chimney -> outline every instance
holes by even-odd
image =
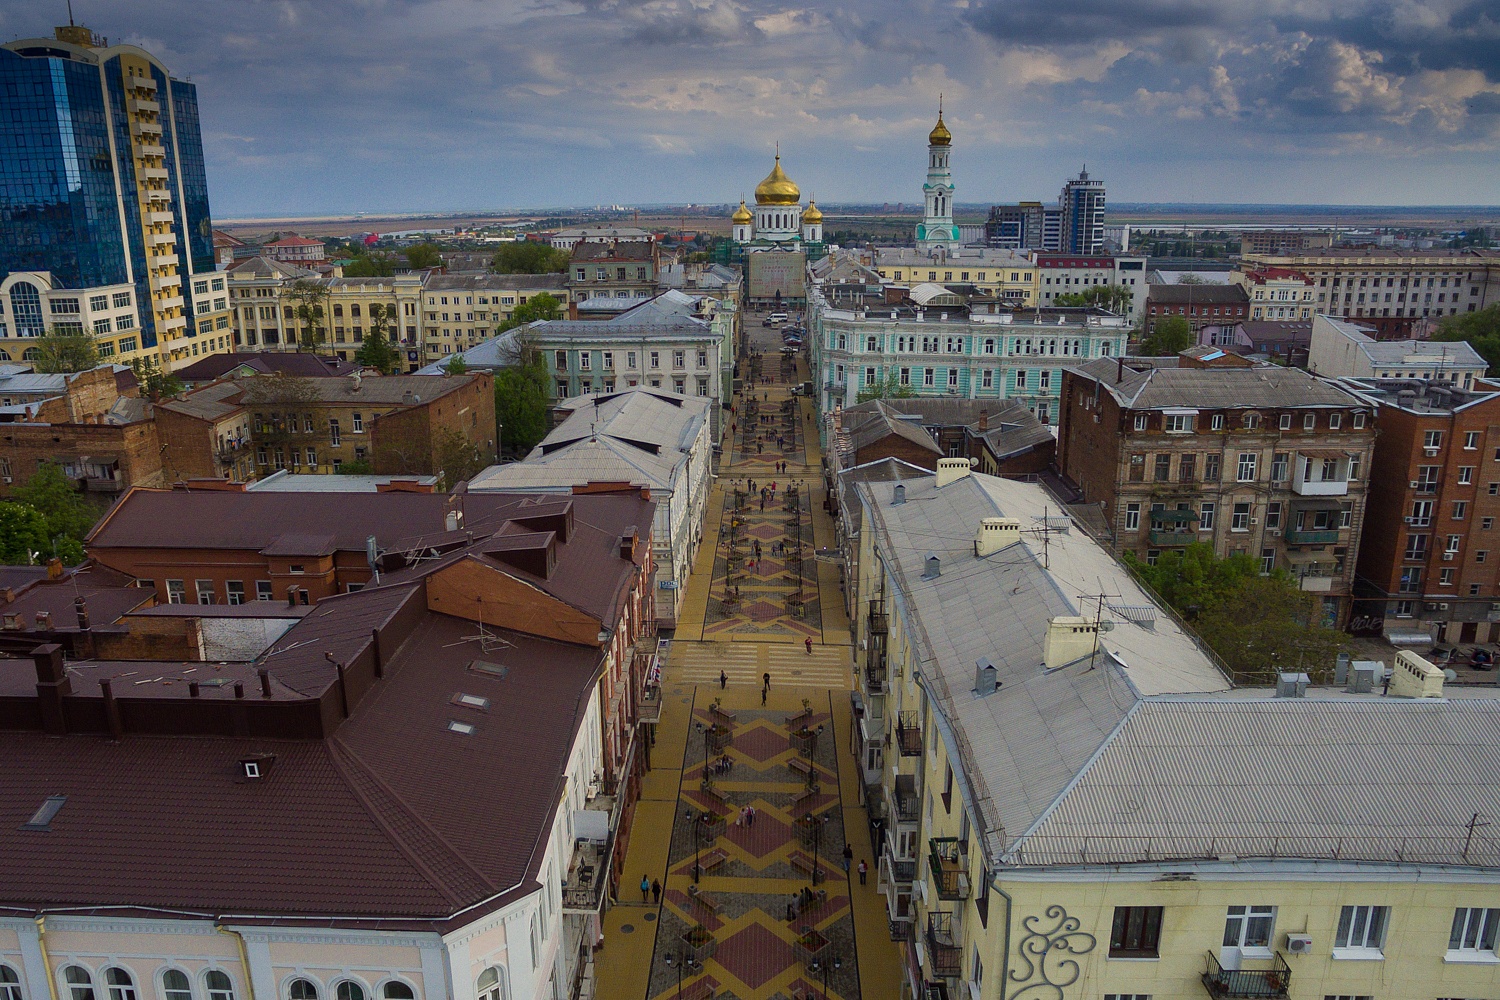
[[[982,697],[992,693],[1000,686],[997,669],[989,658],[980,658],[976,663],[975,684],[974,691],[977,696]]]
[[[189,696],[192,698],[199,698],[201,695],[201,687],[199,681],[189,681]]]
[[[937,579],[941,574],[940,558],[935,553],[929,552],[925,558],[925,568],[922,579],[926,580]]]
[[[936,473],[936,487],[940,489],[958,480],[969,476],[977,461],[965,458],[943,458],[938,461]]]
[[[49,611],[39,611],[34,614],[38,630],[49,630],[51,627],[51,616]]]
[[[458,513],[454,510],[449,510],[445,516],[445,530],[449,532],[455,532],[459,530],[459,520]]]
[[[1020,523],[1018,519],[1010,518],[986,518],[982,520],[974,541],[975,557],[986,557],[1020,541]]]
[[[627,527],[619,539],[619,557],[628,561],[634,561],[636,545],[638,537],[638,528],[633,525]]]
[[[107,724],[112,739],[117,740],[123,738],[123,724],[118,703],[113,693],[110,679],[104,679],[99,682],[103,698]]]
[[[1050,620],[1044,642],[1044,668],[1050,670],[1074,662],[1092,654],[1097,646],[1098,629],[1093,619],[1079,616],[1058,616]]]
[[[266,668],[261,668],[257,671],[260,684],[262,697],[268,699],[272,698],[272,687],[268,669]]]
[[[75,612],[79,629],[87,632],[90,628],[90,621],[86,599],[81,594],[74,599]]]
[[[1407,698],[1438,698],[1443,696],[1444,672],[1422,657],[1408,650],[1402,650],[1396,654],[1394,667],[1388,692],[1391,696]]]
[[[61,560],[57,558],[53,558],[48,561],[47,566],[47,578],[49,582],[56,582],[62,578],[64,570]]]
[[[402,401],[403,405],[413,405],[415,398],[414,393],[410,390],[403,391]]]
[[[296,598],[297,589],[294,585],[287,588],[287,597],[288,607],[296,607],[297,603],[297,596]]]
[[[903,505],[906,501],[906,489],[904,483],[898,483],[893,487],[892,506]]]
[[[978,429],[980,433],[988,432],[988,410],[981,410],[978,419]]]
[[[1123,366],[1124,356],[1123,354],[1117,357],[1117,373],[1116,384],[1122,383],[1123,378]]]
[[[47,732],[56,735],[66,734],[67,729],[63,706],[64,697],[71,694],[71,683],[66,674],[62,647],[55,643],[46,643],[33,649],[32,656],[37,676],[37,692],[43,727]]]

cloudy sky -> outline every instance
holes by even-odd
[[[722,202],[748,193],[766,172],[777,140],[792,178],[823,201],[920,201],[925,141],[941,92],[955,139],[953,159],[960,201],[1049,200],[1084,160],[1116,201],[1414,204],[1500,204],[1500,5],[1494,0],[857,0],[795,4],[768,0],[73,0],[79,21],[112,38],[141,44],[198,85],[216,216],[665,202]],[[37,0],[0,0],[0,36],[28,38],[51,30]]]

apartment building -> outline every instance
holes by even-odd
[[[967,300],[934,284],[923,284],[903,304],[868,308],[834,308],[814,289],[810,299],[808,322],[812,374],[822,412],[856,403],[861,390],[881,385],[891,378],[918,396],[952,396],[971,399],[1020,399],[1043,424],[1056,420],[1061,368],[1073,360],[1123,355],[1129,330],[1127,319],[1092,308],[1013,309],[1004,303]]]
[[[1334,668],[1335,685],[1311,686],[1305,674],[1284,674],[1276,689],[1233,689],[1210,655],[1103,550],[1056,508],[1041,487],[969,473],[967,461],[953,458],[927,478],[861,484],[856,653],[859,681],[856,743],[879,861],[875,877],[903,956],[904,994],[925,997],[1371,997],[1484,996],[1494,989],[1493,883],[1500,863],[1496,840],[1475,829],[1475,816],[1500,806],[1500,792],[1478,776],[1494,757],[1500,710],[1493,686],[1445,699],[1443,672],[1407,651],[1391,665],[1357,663]]]
[[[28,372],[0,373],[0,497],[27,483],[45,465],[55,465],[83,491],[117,493],[135,486],[159,486],[162,472],[162,456],[150,405],[140,397],[130,372],[107,365],[87,371],[67,374],[45,374]]]
[[[936,283],[947,287],[964,286],[956,290],[979,296],[989,296],[1022,306],[1032,306],[1038,303],[1037,267],[1029,255],[1009,250],[967,247],[954,250],[941,250],[931,254],[910,248],[877,248],[873,267],[884,283],[909,289],[923,283]]]
[[[0,979],[11,997],[45,998],[56,988],[131,996],[158,990],[223,1000],[282,997],[402,1000],[571,996],[589,988],[603,909],[625,886],[620,873],[648,755],[652,664],[650,502],[638,497],[573,497],[539,505],[533,497],[384,494],[305,495],[134,491],[94,533],[97,541],[154,553],[146,573],[178,577],[200,601],[129,610],[147,590],[117,587],[124,601],[65,585],[50,588],[82,618],[82,629],[6,624],[7,642],[31,652],[1,662],[0,737],[17,772],[6,783],[23,815],[0,832]],[[307,608],[257,599],[252,568],[226,593],[222,562],[246,552],[320,549],[312,534],[380,576]],[[86,652],[94,632],[113,639],[111,659]],[[194,580],[209,552],[221,557],[211,580]],[[307,573],[273,578],[289,587],[309,585]],[[501,790],[475,792],[476,773]]]
[[[1253,230],[1240,233],[1241,255],[1282,253],[1313,249],[1317,250],[1330,248],[1333,243],[1333,233],[1324,231],[1286,230]]]
[[[603,297],[630,299],[646,299],[656,294],[657,269],[660,263],[659,246],[652,240],[580,240],[572,248],[568,274],[568,284],[572,300],[580,302]]]
[[[1230,325],[1248,320],[1250,313],[1250,299],[1243,285],[1233,283],[1220,285],[1188,283],[1149,285],[1143,314],[1146,327],[1154,327],[1157,321],[1168,316],[1180,316],[1186,319],[1194,332],[1200,331],[1206,326]]]
[[[54,38],[14,40],[0,47],[0,82],[16,115],[0,140],[0,206],[7,221],[0,229],[0,274],[9,274],[0,326],[0,350],[16,361],[26,357],[25,340],[56,328],[94,336],[103,356],[125,361],[151,357],[168,370],[229,347],[229,315],[222,277],[216,275],[210,211],[195,85],[175,78],[159,60],[135,45],[112,45],[83,26],[57,27]]]
[[[1287,268],[1306,274],[1316,285],[1315,313],[1356,321],[1375,330],[1377,339],[1400,339],[1412,336],[1424,319],[1431,320],[1476,311],[1500,301],[1500,252],[1477,250],[1404,250],[1369,248],[1309,248],[1271,253],[1246,254],[1242,266]]]
[[[1421,340],[1375,340],[1369,327],[1320,315],[1314,317],[1310,332],[1308,368],[1323,377],[1344,378],[1424,379],[1444,382],[1467,390],[1488,371],[1486,362],[1468,342],[1436,342]]]
[[[1036,253],[1034,257],[1037,276],[1037,301],[1044,307],[1053,305],[1057,296],[1087,292],[1091,287],[1114,285],[1128,289],[1131,293],[1129,304],[1123,314],[1133,324],[1143,315],[1150,287],[1147,281],[1145,267],[1147,258],[1098,254]]]
[[[712,475],[714,444],[709,400],[637,386],[607,394],[574,397],[558,404],[559,423],[523,460],[490,467],[470,480],[469,492],[594,493],[627,490],[648,495],[657,506],[653,533],[657,622],[664,627],[674,627],[702,536]]]
[[[1467,389],[1426,379],[1358,378],[1339,382],[1372,406],[1379,431],[1370,466],[1370,479],[1383,485],[1369,494],[1358,567],[1356,614],[1366,632],[1382,626],[1388,635],[1423,633],[1439,642],[1488,642],[1500,637],[1500,558],[1491,557],[1491,543],[1500,538],[1495,522],[1500,515],[1500,385],[1479,380]]]
[[[492,374],[485,371],[434,378],[414,376],[362,377],[356,374],[340,378],[275,375],[229,378],[197,388],[155,407],[167,473],[174,479],[224,479],[243,481],[282,470],[313,474],[337,474],[346,463],[368,464],[373,474],[440,474],[444,447],[454,434],[477,452],[483,464],[495,461],[497,444]]]
[[[1288,268],[1241,268],[1229,274],[1231,283],[1244,289],[1249,300],[1251,321],[1308,321],[1313,317],[1315,291],[1313,279],[1300,272]]]
[[[463,351],[492,336],[496,328],[511,318],[516,309],[538,295],[547,294],[556,300],[565,312],[570,296],[566,274],[448,275],[432,273],[425,279],[423,291],[420,362],[425,365]]]
[[[1347,617],[1364,520],[1375,426],[1369,402],[1300,370],[1268,365],[1228,367],[1198,362],[1185,355],[1157,368],[1156,359],[1100,360],[1075,365],[1062,372],[1063,404],[1059,438],[1059,467],[1091,503],[1100,503],[1117,551],[1130,551],[1151,563],[1164,551],[1197,542],[1209,543],[1220,557],[1241,553],[1257,559],[1265,573],[1280,569],[1292,574],[1304,590],[1320,595],[1328,621],[1342,623]]]

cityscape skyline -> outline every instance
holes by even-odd
[[[1491,167],[1500,139],[1500,24],[1477,3],[1273,4],[1252,14],[1193,0],[1152,0],[1117,9],[1085,0],[1058,3],[866,4],[855,10],[724,0],[485,5],[435,0],[412,3],[277,4],[215,11],[167,2],[140,9],[109,1],[76,5],[75,18],[114,41],[139,44],[199,87],[215,215],[457,210],[465,207],[731,201],[756,181],[778,140],[790,173],[827,203],[916,203],[924,138],[941,93],[954,134],[953,168],[960,204],[1050,197],[1058,178],[1088,161],[1118,202],[1455,205],[1500,203],[1500,174]],[[7,38],[46,37],[67,12],[0,6],[0,30]]]

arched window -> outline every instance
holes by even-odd
[[[45,328],[38,287],[29,282],[23,280],[14,282],[10,291],[11,307],[16,329],[16,337],[38,337],[43,335]]]
[[[112,967],[105,970],[106,987],[109,1000],[138,1000],[137,992],[130,974],[127,970],[117,967]]]
[[[495,967],[489,967],[479,976],[476,984],[477,1000],[507,1000],[508,993],[502,969]]]
[[[209,1000],[234,1000],[234,994],[231,980],[227,974],[219,970],[211,970],[205,974],[205,985],[207,989]]]
[[[162,975],[162,986],[165,1000],[192,1000],[192,994],[190,982],[186,974],[180,970],[168,969]]]
[[[415,1000],[415,993],[411,986],[401,981],[393,980],[384,984],[383,989],[384,1000]]]
[[[32,362],[41,360],[41,351],[37,348],[28,348],[23,353],[23,360]]]
[[[64,977],[69,986],[70,1000],[95,1000],[95,994],[90,974],[86,968],[72,964],[64,969]]]
[[[342,304],[334,304],[333,309],[333,315],[336,317],[340,317],[344,316]]]
[[[345,980],[338,983],[336,987],[336,1000],[366,1000],[365,990],[356,982]]]
[[[359,303],[353,303],[350,308],[352,317],[361,317],[361,308]]]
[[[17,972],[9,966],[0,965],[0,1000],[23,1000]]]
[[[294,980],[289,984],[288,993],[289,1000],[318,1000],[318,994],[317,987],[310,980],[300,978]]]

